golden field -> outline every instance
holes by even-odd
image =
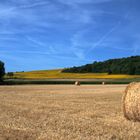
[[[106,73],[82,73],[84,74],[78,73],[61,73],[61,72],[60,68],[59,70],[47,70],[26,72],[20,72],[14,73],[14,76],[12,76],[16,78],[29,79],[75,79],[73,78],[80,79],[127,79],[136,78],[140,78],[140,75],[109,75]]]
[[[80,86],[68,85],[31,85],[25,86],[0,86],[0,140],[135,140],[140,138],[140,123],[128,121],[123,117],[122,106],[122,96],[126,85],[84,85]]]

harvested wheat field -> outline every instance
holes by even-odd
[[[80,86],[70,85],[31,85],[26,86],[1,86],[0,89],[0,140],[97,140],[112,140],[116,139],[120,140],[122,139],[131,140],[140,139],[140,123],[136,122],[129,121],[124,118],[122,110],[122,96],[125,89],[127,85],[84,85]]]

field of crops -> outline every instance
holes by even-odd
[[[122,106],[122,100],[123,92],[127,85],[86,85],[82,86],[66,85],[29,85],[27,86],[0,86],[0,140],[138,140],[140,137],[140,123],[136,122],[132,122],[125,119],[123,115]]]
[[[106,73],[82,73],[84,74],[78,73],[61,73],[61,70],[43,70],[45,71],[41,70],[43,71],[39,71],[23,72],[18,72],[13,74],[15,75],[11,78],[15,77],[13,78],[30,79],[76,79],[74,78],[81,79],[127,79],[136,78],[140,78],[140,75],[109,75]]]

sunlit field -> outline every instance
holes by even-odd
[[[78,73],[62,73],[61,70],[47,70],[45,71],[38,71],[24,72],[20,72],[14,73],[14,76],[10,78],[12,78],[31,79],[73,79],[77,78],[82,79],[80,78],[85,79],[127,79],[136,78],[140,78],[140,75],[109,75],[106,73],[82,73],[84,74]]]
[[[0,86],[0,140],[97,140],[134,140],[140,138],[140,123],[132,122],[127,120],[123,117],[122,106],[122,98],[123,92],[127,85],[84,85],[78,87],[73,85],[36,85],[31,85],[27,86]]]

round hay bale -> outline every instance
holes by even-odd
[[[80,82],[78,81],[76,81],[75,84],[76,86],[80,86]]]
[[[125,93],[123,97],[123,109],[124,117],[128,119],[128,120],[139,121],[140,121],[140,82],[136,83],[132,83],[128,85],[125,91]]]
[[[102,82],[102,85],[105,85],[105,82]]]

